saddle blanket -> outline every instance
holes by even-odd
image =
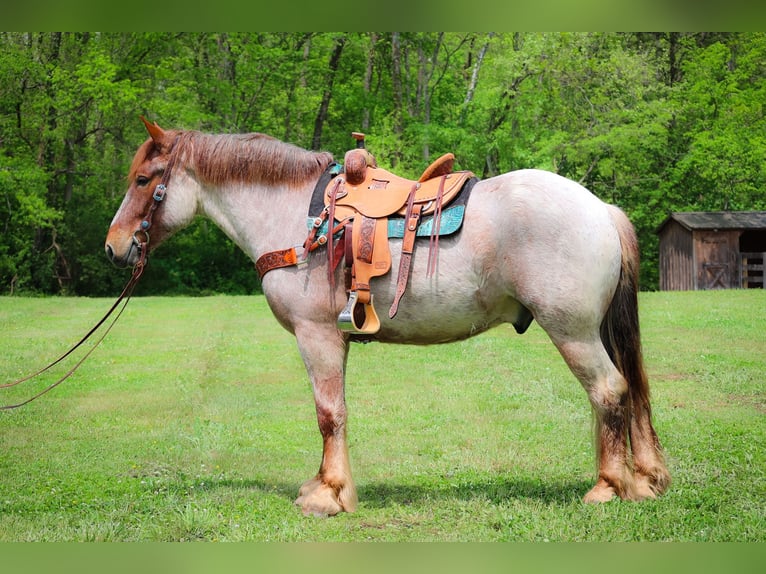
[[[442,210],[439,231],[439,236],[446,236],[454,233],[458,231],[462,225],[465,209],[465,205],[453,205]],[[402,216],[397,218],[389,218],[388,223],[388,238],[403,238],[405,229],[405,220]],[[430,237],[432,232],[433,224],[433,216],[429,216],[424,218],[418,227],[416,234],[419,237]],[[326,234],[328,230],[328,223],[326,220],[318,229],[317,234],[322,235]],[[315,217],[307,217],[307,229],[312,230],[314,223]]]
[[[462,225],[466,204],[472,188],[478,180],[477,178],[470,178],[449,206],[443,209],[439,226],[439,236],[447,236],[459,231]],[[310,205],[307,220],[307,229],[312,230],[316,218],[321,212],[324,207],[323,193],[330,180],[343,172],[343,167],[338,163],[328,169],[317,184]],[[390,216],[388,220],[388,238],[404,238],[405,218]],[[422,237],[430,237],[433,229],[433,216],[422,217],[415,236]],[[327,233],[329,224],[326,220],[317,231],[317,235],[323,235]]]

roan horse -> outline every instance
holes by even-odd
[[[395,318],[382,314],[380,330],[370,338],[379,342],[429,344],[461,340],[508,321],[522,333],[533,318],[543,328],[586,391],[594,413],[598,474],[595,485],[584,497],[585,502],[605,502],[616,496],[631,500],[654,498],[666,491],[671,481],[652,422],[648,383],[641,353],[637,305],[638,249],[634,229],[622,211],[601,201],[580,185],[550,172],[522,169],[477,182],[469,198],[461,232],[441,239],[437,274],[426,276],[428,249],[415,249],[408,289]],[[118,266],[134,266],[147,248],[148,233],[140,231],[141,221],[152,211],[151,249],[200,214],[209,217],[254,261],[267,252],[302,243],[307,234],[306,211],[317,180],[333,159],[329,153],[309,151],[261,134],[215,135],[191,131],[165,130],[144,120],[150,136],[139,148],[130,167],[128,191],[110,226],[105,246],[108,257]],[[357,496],[350,469],[346,433],[345,373],[351,336],[335,323],[348,298],[342,281],[329,282],[326,257],[310,257],[306,265],[272,270],[261,280],[264,294],[278,322],[295,336],[312,385],[323,451],[319,472],[301,486],[296,502],[306,514],[329,515],[356,510]],[[371,282],[375,301],[387,310],[396,291],[396,274],[389,273]],[[163,179],[168,191],[160,205],[152,198],[156,185]],[[398,267],[401,239],[391,239],[392,268]]]

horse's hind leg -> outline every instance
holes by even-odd
[[[671,481],[670,475],[665,464],[659,439],[651,422],[651,408],[648,402],[634,399],[632,403],[632,414],[630,432],[630,441],[633,459],[634,472],[637,490],[649,497],[654,497],[663,493],[668,489]]]
[[[626,499],[638,500],[644,497],[635,487],[628,448],[628,436],[630,421],[630,402],[627,382],[611,361],[598,335],[589,341],[573,340],[558,340],[553,336],[554,342],[572,371],[586,390],[594,412],[596,451],[598,467],[598,477],[596,485],[585,495],[584,501],[592,503],[608,501],[615,496]]]
[[[357,494],[351,474],[346,437],[346,422],[347,416],[344,392],[344,383],[348,344],[335,328],[324,329],[319,326],[314,325],[296,330],[298,345],[312,384],[319,428],[323,439],[323,455],[319,471],[316,476],[302,484],[295,504],[301,507],[304,514],[311,514],[319,516],[331,516],[343,511],[352,513],[357,507]]]

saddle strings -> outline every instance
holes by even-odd
[[[336,266],[334,248],[333,244],[334,240],[334,233],[333,229],[335,218],[335,208],[337,196],[342,180],[341,178],[336,178],[334,185],[330,193],[330,203],[328,207],[327,217],[328,225],[327,241],[328,255],[328,280],[332,289],[335,285],[335,270]]]
[[[440,228],[444,190],[445,181],[447,176],[446,175],[441,178],[435,201],[435,207],[434,214],[432,218],[432,230],[429,245],[429,253],[426,277],[430,277],[435,274],[438,261],[438,253]]]

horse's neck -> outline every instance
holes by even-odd
[[[307,234],[306,217],[313,183],[308,183],[304,189],[257,186],[236,183],[217,188],[203,189],[200,205],[202,214],[208,217],[253,260],[269,251],[286,248],[296,244],[302,244]]]

